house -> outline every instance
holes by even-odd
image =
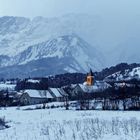
[[[15,96],[13,102],[13,104],[18,105],[18,104],[21,105],[30,105],[31,104],[30,97],[28,94],[29,93],[24,93],[18,92]]]
[[[25,90],[24,93],[27,93],[30,98],[29,99],[29,104],[40,104],[41,103],[53,101],[53,97],[48,90]],[[21,99],[24,100],[23,96]]]
[[[26,91],[18,92],[18,93],[14,95],[14,99],[13,101],[16,106],[16,104],[25,105],[30,105],[44,103],[53,101],[54,98],[53,97],[47,90],[24,90]]]
[[[61,88],[49,88],[48,90],[53,97],[54,97],[55,101],[61,102],[65,100],[65,97],[67,97],[67,95],[65,91]]]
[[[82,84],[77,84],[72,91],[72,95],[73,97],[78,95],[80,93],[90,93],[97,92],[98,91],[98,87],[94,85],[90,86],[89,86]]]
[[[11,99],[11,105],[29,105],[38,104],[50,102],[55,101],[65,101],[66,97],[68,97],[68,96],[64,90],[60,88],[51,88],[48,90],[33,90],[31,89],[25,90],[18,92],[13,92],[8,94],[9,99]]]

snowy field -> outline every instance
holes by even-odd
[[[20,109],[15,107],[11,107],[4,109],[3,107],[0,111],[0,117],[5,117],[6,121],[8,121],[9,128],[0,131],[0,140],[113,140],[140,140],[140,112],[135,112],[129,111],[131,112],[115,111],[85,111],[65,110],[64,108],[50,109],[28,110],[23,110],[30,106],[25,107],[20,107]],[[34,108],[36,107],[31,105],[30,108]]]

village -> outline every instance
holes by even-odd
[[[14,106],[21,106],[34,105],[41,104],[41,108],[46,109],[44,108],[48,108],[48,103],[50,103],[61,102],[66,109],[69,109],[69,107],[73,106],[77,109],[82,110],[96,109],[107,110],[139,110],[140,108],[139,88],[138,84],[127,83],[123,81],[114,83],[110,83],[105,81],[98,81],[94,79],[94,74],[90,68],[90,70],[85,78],[85,82],[83,84],[81,83],[73,84],[57,88],[51,87],[47,87],[49,88],[41,90],[33,89],[24,89],[16,91],[15,88],[14,83],[13,86],[10,82],[5,84],[0,84],[5,86],[1,87],[0,104],[1,107]],[[28,79],[28,82],[33,83],[35,84],[39,82],[38,80],[30,79]],[[55,108],[55,105],[51,106]]]

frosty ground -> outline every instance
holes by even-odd
[[[94,111],[95,110],[87,111],[77,111],[73,109],[69,110],[65,110],[65,108],[44,109],[32,110],[25,110],[30,108],[31,109],[35,108],[35,106],[28,106],[24,107],[19,108],[15,107],[1,108],[0,113],[0,117],[5,117],[5,120],[9,123],[7,123],[10,127],[6,129],[0,131],[0,140],[108,140],[112,139],[117,140],[140,140],[140,112],[130,111],[131,112],[123,111],[102,111],[98,110]]]

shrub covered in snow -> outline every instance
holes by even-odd
[[[5,121],[5,117],[1,118],[0,119],[0,130],[10,127],[6,124],[8,123]]]

